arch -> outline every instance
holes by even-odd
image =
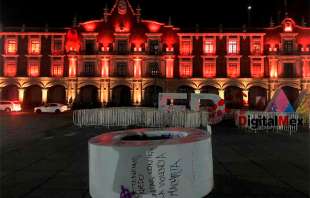
[[[27,88],[33,86],[37,86],[41,88],[44,88],[44,84],[42,82],[38,81],[26,81],[28,82],[24,82],[22,85],[22,87]]]
[[[12,101],[17,100],[15,101],[19,100],[18,86],[14,84],[9,84],[11,85],[8,85],[2,88],[1,99],[2,100],[8,100]]]
[[[225,82],[222,87],[224,88],[222,89],[226,89],[228,87],[237,87],[241,89],[244,89],[245,88],[243,84],[239,81],[235,80],[230,80],[226,82]]]
[[[299,96],[299,89],[295,88],[296,87],[287,86],[283,86],[281,87],[284,92],[286,95],[288,99],[292,106],[294,106],[294,105],[296,102]]]
[[[48,88],[50,88],[56,86],[61,86],[65,88],[66,90],[67,86],[67,83],[63,81],[51,81],[47,83],[45,87]]]
[[[59,103],[66,104],[66,90],[64,86],[60,85],[55,85],[53,86],[52,86],[48,88],[47,97],[47,102],[52,103]]]
[[[42,104],[42,90],[40,86],[36,85],[31,85],[25,88],[24,99],[23,103],[24,103],[25,108],[31,108],[35,106],[37,106]]]
[[[258,110],[264,110],[267,104],[267,99],[268,101],[267,94],[267,89],[264,88],[260,86],[251,86],[249,90],[248,100],[249,105],[249,109]]]
[[[153,107],[158,107],[158,97],[159,93],[161,93],[163,92],[163,88],[159,86],[153,85],[149,86],[144,89],[144,106]]]
[[[213,86],[208,85],[201,87],[200,92],[201,93],[210,93],[214,94],[219,95],[219,89]]]
[[[200,89],[201,91],[202,87],[209,86],[219,89],[221,89],[221,85],[216,81],[212,80],[208,80],[208,81],[203,82],[199,84]]]
[[[243,93],[241,88],[236,86],[228,86],[225,88],[224,95],[225,103],[228,108],[237,109],[239,109],[243,107]]]
[[[268,83],[264,82],[261,82],[255,81],[256,82],[252,82],[248,84],[247,88],[250,89],[252,87],[258,87],[268,90]]]
[[[125,106],[131,106],[131,91],[130,87],[123,85],[117,85],[119,86],[115,86],[112,90],[112,101],[110,103],[111,106],[120,106],[118,107]]]
[[[98,83],[94,81],[87,81],[85,82],[80,82],[78,85],[78,89],[80,89],[84,87],[88,86],[97,87],[95,88],[100,89],[100,83]]]
[[[21,86],[21,85],[17,80],[13,79],[10,79],[6,80],[0,83],[1,85],[1,87],[6,87],[7,86],[14,85],[18,87],[19,89]]]
[[[74,108],[96,108],[101,106],[99,99],[98,89],[96,86],[92,85],[85,85],[79,89],[79,92],[77,100],[74,105]]]

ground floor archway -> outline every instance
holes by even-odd
[[[15,101],[19,100],[18,91],[18,87],[15,85],[9,85],[7,86],[2,88],[1,96],[1,100],[4,100]]]
[[[31,107],[37,106],[42,104],[42,90],[40,86],[36,85],[31,85],[25,89],[24,98],[24,107],[27,108],[33,108]]]
[[[66,98],[66,91],[64,86],[60,85],[57,85],[53,86],[49,88],[48,89],[47,98],[47,102],[52,103],[60,103],[65,104],[67,103]]]
[[[219,90],[215,87],[211,86],[207,85],[209,86],[204,86],[200,89],[200,93],[207,93],[219,95]]]
[[[96,108],[101,106],[99,99],[98,88],[95,86],[91,85],[87,85],[82,87],[81,86],[78,97],[73,106],[73,108]]]
[[[233,109],[239,109],[243,107],[243,96],[242,89],[238,87],[234,86],[230,86],[226,87],[224,92],[224,96],[226,107]]]
[[[158,97],[159,93],[161,93],[163,92],[163,88],[159,86],[153,85],[146,87],[144,91],[144,106],[151,107],[158,107]]]
[[[120,107],[125,106],[131,106],[131,91],[130,87],[123,85],[119,85],[121,86],[117,86],[112,89],[112,101],[110,103],[111,106],[116,106]]]
[[[250,88],[249,91],[248,99],[249,109],[254,110],[264,110],[267,104],[267,90],[265,88],[257,86],[254,86]]]

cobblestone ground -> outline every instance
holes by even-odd
[[[79,128],[72,125],[70,113],[54,115],[44,114],[37,115],[30,113],[16,113],[6,114],[0,112],[0,197],[7,198],[23,197],[30,198],[89,198],[88,187],[88,149],[87,140],[108,130],[100,128]],[[294,135],[269,133],[260,134],[246,133],[231,126],[228,122],[215,127],[212,134],[213,148],[214,170],[215,188],[206,198],[226,198],[231,197],[248,198],[252,197],[267,198],[305,198],[310,196],[310,145],[309,130],[305,128]]]

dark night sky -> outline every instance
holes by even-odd
[[[142,15],[144,19],[154,19],[163,22],[168,21],[168,17],[172,15],[172,23],[180,27],[195,27],[195,24],[199,24],[202,27],[217,27],[222,24],[226,27],[240,27],[247,22],[247,8],[249,0],[178,0],[131,0],[132,5],[135,7],[138,1],[142,9]],[[21,26],[21,24],[26,24],[26,26],[43,26],[47,23],[51,26],[56,27],[71,26],[73,16],[77,13],[79,21],[83,21],[91,19],[97,19],[101,17],[103,7],[107,3],[110,9],[113,4],[114,0],[87,0],[82,3],[77,0],[43,0],[39,1],[33,0],[0,0],[2,2],[1,7],[2,21],[5,26]],[[271,15],[276,22],[278,10],[282,11],[281,16],[284,15],[284,0],[252,0],[252,24],[255,26],[268,26]],[[304,15],[309,27],[310,23],[310,0],[287,0],[288,4],[288,9],[289,15],[293,17],[299,22]]]

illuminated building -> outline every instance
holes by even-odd
[[[0,92],[3,99],[18,99],[27,104],[35,104],[45,102],[73,102],[91,104],[99,102],[103,105],[120,106],[129,105],[144,106],[153,106],[158,92],[178,92],[215,93],[225,98],[228,106],[235,108],[249,105],[250,108],[262,109],[277,89],[283,88],[292,102],[297,98],[300,91],[304,89],[310,89],[310,28],[296,24],[293,19],[286,17],[280,25],[252,30],[243,29],[239,31],[221,30],[217,31],[185,32],[169,23],[167,24],[141,18],[141,8],[134,9],[127,0],[117,0],[111,10],[105,8],[101,19],[83,22],[62,30],[44,29],[40,31],[25,27],[21,29],[6,27],[0,33],[0,49],[1,53],[0,66]]]

